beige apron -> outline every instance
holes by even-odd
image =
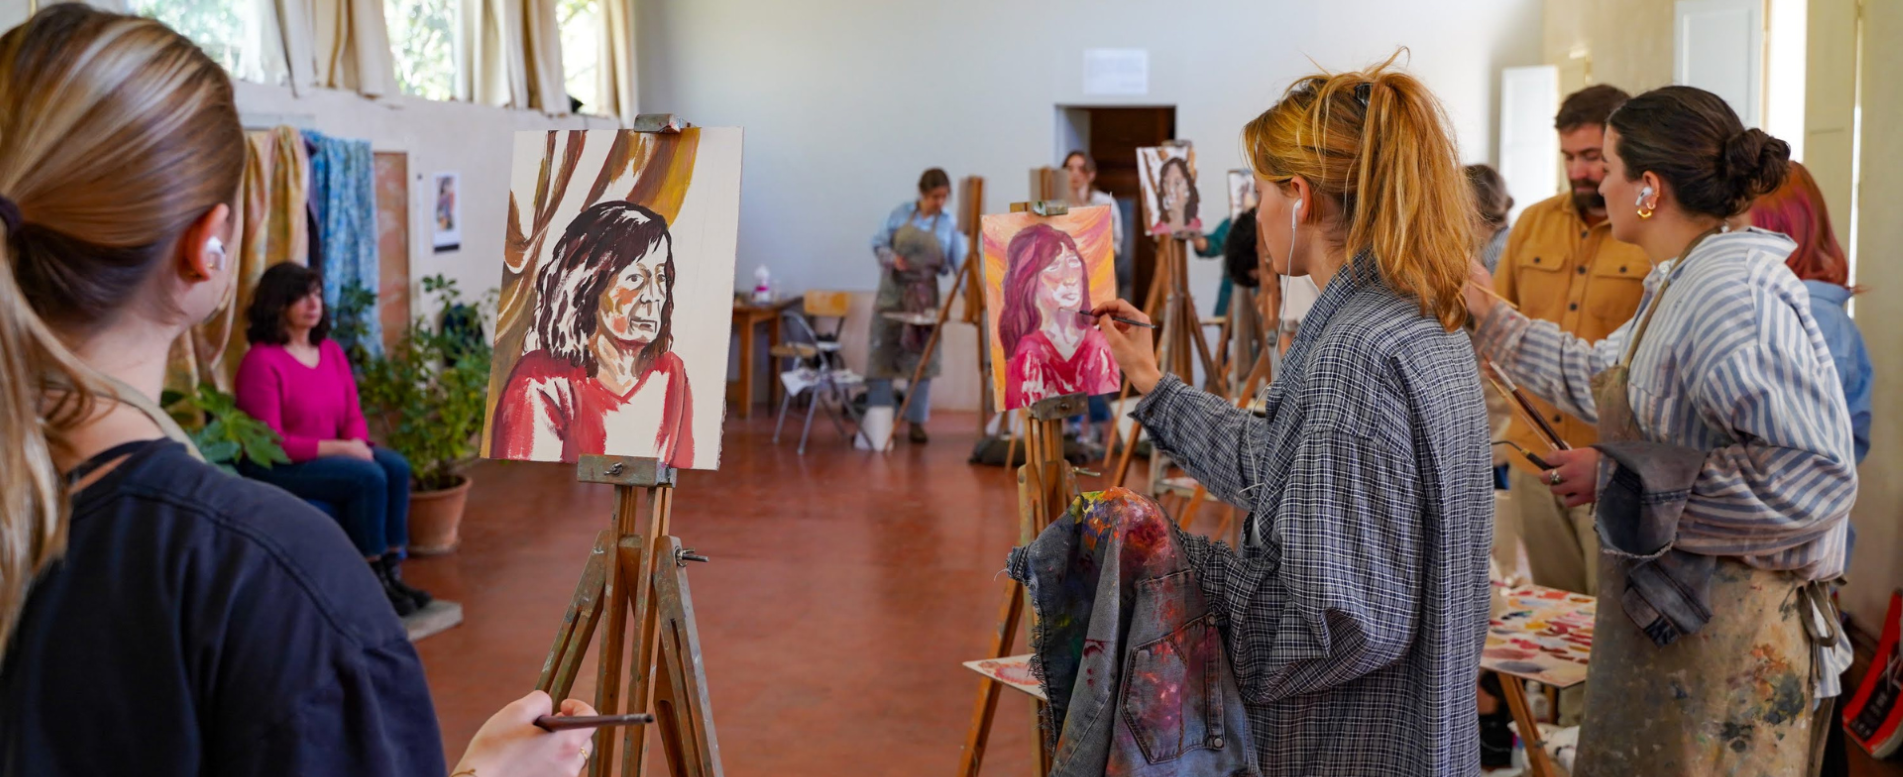
[[[1574,774],[1578,777],[1697,777],[1719,775],[1794,777],[1810,773],[1814,656],[1801,616],[1805,582],[1790,573],[1759,570],[1732,558],[1718,558],[1710,587],[1711,620],[1701,629],[1662,647],[1654,644],[1619,606],[1633,560],[1602,552],[1590,676]],[[1620,362],[1593,378],[1600,443],[1645,439],[1628,399],[1629,365],[1671,283],[1668,276],[1641,320]],[[1689,257],[1700,236],[1681,256]]]

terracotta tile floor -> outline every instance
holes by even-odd
[[[970,414],[943,413],[933,421],[933,442],[923,447],[902,443],[887,457],[851,450],[821,421],[804,458],[795,454],[793,436],[774,446],[770,412],[748,421],[729,419],[720,473],[685,472],[677,491],[673,533],[714,560],[689,569],[724,766],[731,775],[948,775],[955,772],[979,682],[960,662],[980,656],[995,626],[1005,555],[1017,538],[1015,482],[1002,468],[967,465],[976,423]],[[451,763],[488,714],[532,687],[595,534],[610,521],[613,488],[574,483],[572,466],[486,462],[477,465],[459,553],[411,562],[405,570],[414,583],[465,606],[465,625],[420,643]],[[987,775],[1028,773],[1032,727],[1027,697],[1006,690],[985,762]],[[1903,764],[1872,762],[1852,746],[1852,775],[1903,777]],[[592,700],[595,674],[592,652],[573,695]]]
[[[887,456],[851,450],[828,425],[816,424],[806,457],[796,456],[793,434],[774,446],[771,414],[759,412],[751,422],[729,418],[721,471],[684,473],[676,493],[673,534],[713,559],[689,570],[725,770],[732,775],[917,775],[955,772],[979,680],[960,665],[988,648],[1005,582],[998,574],[1018,535],[1014,481],[1004,469],[966,464],[976,430],[973,415],[947,413],[935,419],[929,446],[900,445]],[[465,606],[466,624],[420,643],[451,762],[488,714],[532,687],[596,532],[609,523],[613,487],[575,484],[572,466],[486,461],[477,466],[459,552],[405,565],[412,582]],[[1028,697],[1007,690],[987,754],[985,774],[1026,774],[1032,730]],[[592,652],[573,695],[592,700],[595,674]]]

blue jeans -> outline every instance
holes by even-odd
[[[907,388],[911,401],[904,420],[922,425],[929,419],[929,408],[931,380],[926,378]],[[893,381],[889,379],[867,379],[866,384],[868,392],[867,403],[869,407],[893,406],[897,405],[893,388]]]
[[[329,456],[295,464],[281,464],[268,469],[246,464],[242,469],[247,477],[273,484],[302,499],[326,502],[333,506],[339,522],[364,557],[380,557],[391,549],[401,549],[406,545],[411,467],[402,455],[388,448],[372,447],[374,462],[339,456]]]

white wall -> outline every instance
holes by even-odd
[[[942,165],[956,178],[984,175],[990,211],[1026,197],[1028,169],[1056,162],[1051,153],[1057,104],[1176,105],[1179,137],[1197,141],[1205,201],[1227,202],[1221,171],[1240,166],[1239,131],[1245,122],[1270,105],[1292,79],[1321,65],[1341,70],[1372,63],[1404,44],[1412,49],[1411,69],[1442,97],[1454,119],[1468,161],[1491,161],[1498,68],[1541,62],[1540,0],[1466,0],[1455,14],[1442,4],[1395,0],[1322,3],[1261,0],[1164,5],[1138,0],[971,0],[962,3],[850,0],[643,0],[638,18],[642,111],[676,112],[704,126],[743,125],[747,131],[739,278],[765,262],[788,287],[872,288],[877,283],[866,242],[890,208],[911,196],[922,169]],[[1140,98],[1103,101],[1081,92],[1082,50],[1099,47],[1148,48],[1151,94]]]
[[[603,118],[549,115],[466,103],[433,102],[404,97],[371,100],[347,91],[321,90],[299,97],[286,88],[238,81],[235,96],[242,117],[293,117],[288,123],[339,137],[369,140],[376,151],[406,152],[409,157],[412,294],[420,293],[420,278],[439,273],[455,279],[467,299],[477,296],[500,283],[509,171],[514,133],[519,130],[610,128],[618,124]],[[459,196],[464,226],[460,250],[435,255],[431,243],[433,195],[427,182],[438,171],[461,172]],[[423,310],[420,301],[413,303],[413,313]]]
[[[831,289],[872,290],[878,281],[867,242],[893,206],[913,196],[919,172],[940,165],[956,179],[975,174],[986,178],[987,211],[1002,212],[1010,202],[1027,199],[1028,169],[1056,163],[1057,105],[1175,105],[1179,137],[1197,142],[1204,201],[1227,203],[1222,171],[1241,166],[1241,125],[1271,105],[1292,80],[1321,66],[1342,70],[1373,64],[1405,45],[1411,49],[1410,69],[1440,95],[1455,123],[1465,161],[1493,161],[1499,68],[1541,63],[1542,0],[1462,0],[1458,10],[1415,0],[1230,0],[1168,5],[1142,0],[969,0],[957,4],[916,0],[642,0],[638,18],[642,112],[674,112],[703,126],[740,125],[747,131],[737,280],[749,280],[756,265],[769,265],[780,290]],[[1148,48],[1151,92],[1140,98],[1102,99],[1082,94],[1082,52],[1087,48]],[[978,402],[971,327],[948,331],[945,380],[934,391],[934,407],[971,408]],[[1220,270],[1212,261],[1192,263],[1193,292],[1206,311],[1213,303]]]

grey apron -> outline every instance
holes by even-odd
[[[1705,775],[1795,776],[1809,773],[1813,711],[1813,652],[1801,617],[1805,582],[1790,573],[1757,569],[1734,558],[1718,557],[1708,593],[1713,617],[1703,628],[1658,647],[1619,606],[1634,560],[1602,552],[1590,676],[1574,774],[1578,777],[1701,777]],[[1671,284],[1668,276],[1640,321],[1620,362],[1593,378],[1600,443],[1645,440],[1627,395],[1630,363]],[[1702,236],[1680,255],[1687,258]]]
[[[932,219],[932,230],[918,228],[910,218],[896,231],[892,240],[892,251],[906,261],[907,270],[902,272],[894,268],[886,268],[882,274],[871,323],[867,377],[873,379],[911,379],[920,361],[933,327],[913,325],[887,317],[888,313],[935,316],[939,303],[938,273],[945,262],[944,250],[934,232],[942,213]],[[940,373],[940,355],[935,349],[920,379],[930,380]]]

